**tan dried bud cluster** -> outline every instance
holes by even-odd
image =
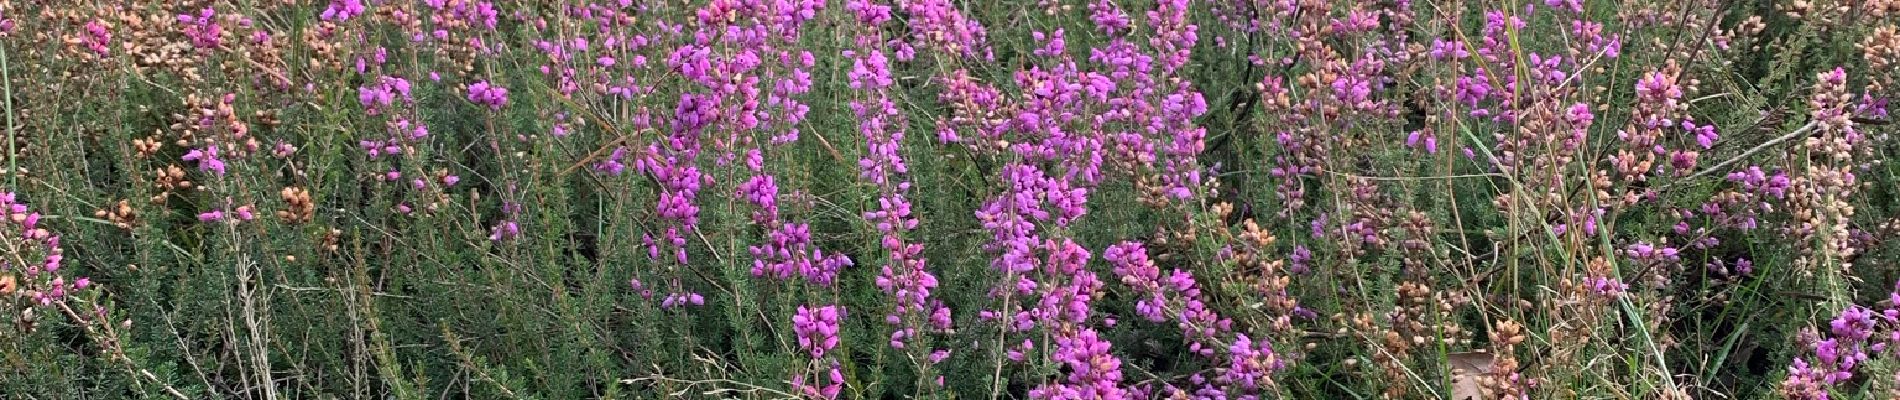
[[[129,9],[119,11],[115,18],[117,20],[114,40],[132,60],[132,67],[135,74],[147,76],[154,75],[153,69],[170,72],[189,82],[199,82],[203,80],[198,69],[202,61],[201,56],[184,36],[176,33],[176,16],[165,14],[162,8],[152,8],[150,15],[142,15]]]
[[[145,138],[137,138],[133,139],[132,144],[135,152],[138,158],[150,158],[162,149],[164,145],[161,139],[162,132],[156,132]]]
[[[1231,254],[1229,259],[1241,273],[1238,280],[1250,283],[1251,289],[1259,301],[1252,307],[1261,311],[1265,321],[1259,323],[1276,333],[1289,334],[1294,330],[1292,317],[1299,307],[1299,301],[1288,293],[1293,279],[1285,268],[1285,260],[1279,259],[1279,254],[1272,246],[1277,240],[1272,234],[1263,228],[1252,218],[1243,218],[1239,224],[1238,232],[1227,222],[1236,210],[1232,203],[1221,200],[1210,207],[1218,221],[1223,221],[1209,228],[1212,236],[1229,245],[1225,246]]]
[[[1497,323],[1495,329],[1490,335],[1494,345],[1505,346],[1512,346],[1522,343],[1526,338],[1521,324],[1510,320],[1506,320]]]
[[[1795,19],[1806,19],[1810,23],[1817,23],[1826,24],[1822,28],[1835,28],[1839,26],[1828,26],[1855,20],[1866,14],[1865,4],[1866,0],[1797,0],[1787,3],[1777,3],[1777,10]]]
[[[286,187],[280,190],[280,196],[285,202],[285,208],[274,213],[285,223],[294,225],[309,222],[314,218],[315,206],[308,191],[299,187]]]
[[[1736,29],[1746,35],[1751,37],[1760,35],[1766,29],[1767,25],[1763,18],[1758,15],[1752,15],[1738,25]]]
[[[1421,263],[1425,261],[1419,257],[1431,257],[1432,239],[1436,234],[1435,224],[1425,213],[1414,210],[1407,213],[1405,218],[1400,224],[1400,228],[1407,234],[1405,239],[1400,242],[1400,247],[1409,254],[1404,259],[1410,263]]]
[[[1823,244],[1817,253],[1803,246],[1804,253],[1796,261],[1797,268],[1806,275],[1818,264],[1846,270],[1851,268],[1849,261],[1857,252],[1848,229],[1856,210],[1851,202],[1859,186],[1867,184],[1855,177],[1854,170],[1859,164],[1856,160],[1872,159],[1872,146],[1865,144],[1865,136],[1859,132],[1852,118],[1854,96],[1848,89],[1846,72],[1838,70],[1819,74],[1809,101],[1812,124],[1818,124],[1813,135],[1806,138],[1804,144],[1808,163],[1805,173],[1792,179],[1790,194],[1790,212],[1796,217],[1788,229],[1792,235],[1805,240],[1819,239]]]
[[[1878,19],[1890,16],[1900,16],[1900,0],[1865,0],[1861,5],[1861,9],[1870,17]]]
[[[1269,77],[1270,80],[1255,84],[1255,89],[1261,92],[1261,102],[1264,107],[1270,110],[1292,108],[1293,102],[1291,95],[1284,86],[1283,81],[1273,77]]]
[[[1491,352],[1494,356],[1491,374],[1483,379],[1485,391],[1493,396],[1488,398],[1524,398],[1528,388],[1523,376],[1519,372],[1519,362],[1515,356],[1516,346],[1528,339],[1521,324],[1510,320],[1498,321],[1489,336],[1491,341]]]
[[[1242,232],[1238,235],[1242,241],[1253,247],[1260,248],[1267,248],[1273,244],[1276,240],[1274,235],[1260,227],[1253,218],[1248,218],[1243,221]]]
[[[1784,3],[1776,3],[1776,9],[1792,19],[1801,19],[1814,11],[1814,4],[1807,0],[1793,0],[1795,1]]]
[[[1613,297],[1605,295],[1588,284],[1590,277],[1612,277],[1616,275],[1610,261],[1603,257],[1595,257],[1587,263],[1581,276],[1564,277],[1559,283],[1559,295],[1545,298],[1542,302],[1543,308],[1552,311],[1549,315],[1553,317],[1547,332],[1551,345],[1546,362],[1540,363],[1540,367],[1549,372],[1562,373],[1562,371],[1549,371],[1557,366],[1574,365],[1589,354],[1586,350],[1592,346],[1597,335],[1595,329],[1602,326],[1605,315],[1610,314]]]
[[[1455,293],[1434,289],[1431,285],[1408,279],[1399,283],[1394,289],[1395,303],[1390,310],[1381,314],[1359,313],[1348,319],[1345,314],[1334,314],[1333,319],[1341,326],[1340,333],[1355,331],[1365,333],[1367,340],[1379,350],[1373,353],[1373,362],[1389,382],[1405,382],[1418,367],[1410,364],[1421,349],[1429,353],[1440,347],[1466,347],[1472,345],[1473,331],[1465,329],[1456,322],[1455,310],[1470,303],[1469,298]],[[1406,398],[1410,390],[1409,385],[1388,385],[1384,394],[1389,398]]]
[[[257,110],[253,112],[253,115],[258,124],[262,125],[267,128],[272,128],[283,124],[279,116],[279,110],[272,110]]]
[[[122,199],[107,208],[95,211],[94,215],[99,218],[103,218],[111,222],[116,226],[122,229],[129,229],[135,225],[137,221],[137,211],[132,207],[130,199]]]
[[[1609,172],[1601,169],[1593,169],[1588,172],[1590,189],[1598,203],[1608,206],[1614,206],[1626,204],[1633,204],[1641,199],[1636,192],[1630,191],[1621,196],[1612,195],[1615,183]]]
[[[236,51],[244,62],[240,63],[232,59],[224,66],[228,70],[238,70],[244,74],[257,77],[259,82],[269,84],[260,86],[281,91],[290,91],[293,87],[288,73],[290,69],[279,40],[246,40],[241,42]],[[254,25],[250,27],[259,31],[247,35],[254,38],[260,33],[269,34],[260,26]]]
[[[322,240],[322,246],[325,251],[334,252],[338,250],[341,238],[342,230],[333,228],[326,232]]]
[[[1158,259],[1165,261],[1174,257],[1178,257],[1176,250],[1182,250],[1191,248],[1199,237],[1199,225],[1189,221],[1177,228],[1157,227],[1152,244],[1154,249],[1161,249]]]
[[[151,202],[158,204],[164,204],[173,193],[190,190],[195,187],[192,181],[188,180],[186,170],[176,164],[172,164],[154,171],[153,184],[159,193],[151,197]]]
[[[1884,240],[1896,236],[1900,236],[1900,217],[1894,217],[1879,223],[1873,231],[1878,240]]]
[[[169,116],[174,122],[166,127],[175,133],[174,145],[182,147],[190,147],[194,145],[198,135],[199,127],[195,121],[186,115],[182,114],[173,114]],[[195,96],[186,101],[187,107],[195,108],[192,100],[196,100]]]
[[[1152,173],[1138,173],[1135,178],[1134,184],[1138,202],[1154,208],[1163,208],[1171,204],[1166,185],[1162,184]]]
[[[1892,71],[1896,66],[1896,61],[1900,61],[1900,28],[1893,24],[1887,24],[1875,28],[1873,32],[1866,36],[1856,47],[1861,51],[1863,60],[1867,63],[1869,71]],[[1891,79],[1893,75],[1889,73],[1878,73],[1873,75],[1874,79],[1870,80],[1868,90],[1872,92],[1883,92],[1886,87],[1892,84]]]
[[[340,45],[331,41],[337,26],[331,21],[320,21],[314,26],[304,30],[301,39],[306,47],[312,53],[306,62],[308,67],[315,70],[328,70],[341,71],[346,68],[339,54]]]
[[[185,109],[192,110],[185,113],[175,113],[170,116],[173,122],[167,128],[177,133],[174,145],[185,147],[195,147],[201,139],[211,144],[223,143],[221,147],[234,156],[243,156],[259,148],[260,144],[250,132],[250,124],[240,118],[234,103],[234,95],[215,96],[201,96],[197,93],[187,94],[185,101]]]

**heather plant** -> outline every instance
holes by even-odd
[[[779,398],[1196,399],[1895,398],[1900,395],[1900,269],[1900,176],[1888,105],[1900,76],[1900,0],[1381,0],[1042,0],[1031,2],[924,0],[170,0],[130,2],[0,0],[0,101],[5,117],[0,192],[0,394],[3,398]]]

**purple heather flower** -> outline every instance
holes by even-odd
[[[792,320],[793,327],[800,349],[807,351],[813,360],[822,360],[826,358],[826,353],[839,345],[839,321],[843,312],[838,306],[830,305],[819,307],[799,306]],[[842,373],[834,361],[827,370],[830,383],[822,387],[805,384],[805,374],[801,373],[793,379],[793,385],[806,394],[825,399],[835,399],[843,384]]]
[[[219,146],[214,144],[202,149],[194,149],[185,154],[181,159],[185,161],[197,161],[200,171],[209,171],[221,176],[225,174],[226,170],[225,164],[219,157]]]
[[[838,306],[827,306],[812,308],[800,306],[793,318],[793,328],[797,336],[800,348],[810,352],[813,358],[822,358],[828,350],[835,348],[839,344],[838,331],[838,323],[840,315]]]
[[[1219,380],[1240,385],[1244,389],[1253,390],[1271,381],[1270,374],[1285,368],[1284,363],[1274,351],[1270,343],[1263,341],[1255,342],[1244,334],[1237,334],[1228,349],[1229,366]]]
[[[84,28],[85,32],[83,40],[88,49],[92,51],[101,57],[108,56],[110,52],[110,43],[112,36],[111,32],[102,21],[96,19],[88,21]]]
[[[1095,330],[1086,328],[1071,335],[1058,336],[1055,340],[1055,347],[1051,355],[1052,360],[1068,367],[1068,373],[1059,381],[1039,386],[1028,393],[1031,399],[1125,399],[1129,395],[1122,385],[1121,360],[1110,352],[1112,344],[1100,337]]]
[[[479,105],[486,105],[492,110],[500,110],[508,101],[508,89],[492,84],[487,81],[478,81],[467,86],[467,97],[470,101]]]
[[[361,14],[365,12],[364,0],[334,0],[319,14],[319,19],[326,21],[335,21],[340,22],[347,21],[353,17]]]
[[[177,18],[179,22],[185,25],[184,31],[187,36],[197,48],[206,49],[214,49],[221,46],[224,30],[218,20],[218,15],[212,7],[205,7],[197,15],[187,14],[180,14]]]

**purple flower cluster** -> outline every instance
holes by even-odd
[[[1087,64],[1080,64],[1068,54],[1065,32],[1037,33],[1034,38],[1043,44],[1034,54],[1046,60],[1014,73],[1014,85],[1023,89],[1019,96],[1005,96],[961,72],[945,80],[947,89],[941,99],[953,110],[953,117],[938,122],[940,141],[964,143],[979,154],[1005,160],[996,181],[1004,190],[984,202],[975,215],[992,237],[986,248],[993,253],[992,265],[1002,276],[989,295],[1001,303],[978,314],[983,320],[998,322],[1008,343],[1023,343],[1005,350],[1008,359],[1026,362],[1037,349],[1037,335],[1052,340],[1038,353],[1068,367],[1063,377],[1036,388],[1031,395],[1040,398],[1120,398],[1128,393],[1120,384],[1119,362],[1093,332],[1093,301],[1102,297],[1103,283],[1086,267],[1091,254],[1069,237],[1069,226],[1088,212],[1089,193],[1104,178],[1100,171],[1106,155],[1133,172],[1134,181],[1170,200],[1181,201],[1200,196],[1202,169],[1197,159],[1204,146],[1205,131],[1192,121],[1207,110],[1206,101],[1186,81],[1172,78],[1186,63],[1198,29],[1186,22],[1187,2],[1165,1],[1147,14],[1145,30],[1133,28],[1136,22],[1111,1],[1090,5],[1092,21],[1112,38],[1104,47],[1091,49]],[[957,129],[974,129],[978,140],[968,141]],[[1207,355],[1223,346],[1206,346]]]
[[[358,93],[359,102],[364,106],[369,115],[377,115],[384,109],[391,106],[395,100],[400,99],[406,104],[413,104],[413,98],[411,94],[411,84],[408,80],[397,77],[383,76],[359,88]],[[471,85],[471,99],[473,99],[474,86]]]
[[[695,292],[675,292],[667,295],[661,302],[662,309],[671,309],[676,307],[693,306],[703,306],[705,303],[704,297],[700,294]],[[675,284],[677,287],[677,280]]]
[[[110,45],[112,38],[112,33],[108,26],[101,20],[95,19],[87,22],[84,27],[85,35],[81,38],[87,48],[99,56],[104,57],[110,55]]]
[[[767,125],[780,127],[783,131],[777,132],[770,137],[769,143],[782,145],[792,143],[800,138],[799,124],[805,120],[810,107],[798,98],[811,91],[813,83],[810,71],[815,65],[817,59],[808,51],[791,52],[783,51],[778,55],[779,63],[778,68],[770,69],[770,73],[777,76],[772,81],[772,89],[764,102],[765,109],[773,112],[767,113]]]
[[[659,183],[661,192],[655,204],[655,210],[662,223],[658,238],[651,231],[643,236],[650,260],[661,260],[663,251],[671,250],[671,262],[666,266],[669,270],[681,268],[689,264],[686,235],[696,231],[699,221],[698,194],[702,186],[711,182],[711,177],[702,173],[696,164],[700,150],[699,135],[717,114],[709,103],[692,94],[681,94],[673,128],[669,135],[650,145],[644,159],[636,161],[635,170],[649,175]],[[679,296],[694,296],[698,294],[685,291],[675,276],[669,280],[673,290],[666,298],[671,301]],[[668,305],[693,304],[668,301]]]
[[[507,241],[516,239],[522,236],[522,230],[518,221],[519,216],[523,209],[521,203],[510,201],[504,201],[502,209],[505,218],[496,223],[490,228],[489,240],[497,242]]]
[[[1066,366],[1069,372],[1061,381],[1032,389],[1028,394],[1031,399],[1066,400],[1091,400],[1130,399],[1131,392],[1122,385],[1121,360],[1111,353],[1112,343],[1101,338],[1094,329],[1085,328],[1072,335],[1057,336],[1051,356],[1052,360]]]
[[[1003,105],[1001,90],[976,80],[967,69],[957,69],[945,77],[937,78],[945,89],[939,95],[939,101],[951,109],[948,117],[940,116],[936,123],[938,141],[945,143],[960,143],[966,140],[957,130],[964,129],[977,131],[976,143],[971,145],[976,149],[987,149],[1001,142],[1005,124],[1000,122],[1004,111],[998,109]]]
[[[834,305],[817,307],[800,306],[792,320],[799,347],[810,355],[812,368],[810,372],[802,372],[792,378],[792,384],[797,391],[804,395],[825,399],[836,399],[843,386],[844,378],[841,369],[837,361],[827,357],[827,352],[837,348],[840,342],[839,335],[839,322],[843,313],[839,307]],[[820,384],[821,379],[827,383]]]
[[[410,42],[438,46],[436,51],[441,51],[452,57],[468,59],[493,56],[504,50],[488,40],[495,40],[493,33],[497,28],[501,14],[492,2],[476,0],[423,0],[420,7],[403,4],[380,3],[394,9],[385,12],[401,25]],[[355,7],[348,3],[355,0],[332,0],[339,16],[353,12]],[[431,80],[439,80],[439,72],[430,72]],[[368,12],[367,7],[379,3],[366,0],[364,12]]]
[[[1051,219],[1053,215],[1042,207],[1050,180],[1035,166],[1013,163],[1003,168],[1003,183],[1006,191],[986,202],[976,215],[984,228],[992,233],[992,242],[987,244],[988,249],[996,253],[990,264],[1004,276],[991,293],[992,297],[1002,297],[1001,309],[981,311],[980,316],[985,320],[996,320],[1011,316],[1013,320],[1004,322],[1007,331],[1021,332],[1034,328],[1036,321],[1034,310],[1024,310],[1021,305],[1034,300],[1012,297],[1033,295],[1045,285],[1028,275],[1037,271],[1041,263],[1039,253],[1045,243],[1037,231],[1037,223]]]
[[[1900,341],[1900,311],[1892,304],[1900,304],[1900,283],[1896,283],[1896,291],[1889,293],[1887,306],[1879,311],[1856,305],[1850,305],[1831,321],[1824,331],[1804,331],[1800,336],[1800,342],[1804,345],[1803,354],[1793,359],[1781,388],[1784,398],[1795,400],[1825,400],[1830,398],[1830,390],[1843,385],[1875,357],[1888,356],[1897,348],[1892,346]]]
[[[1132,288],[1142,296],[1136,303],[1137,314],[1153,323],[1174,320],[1192,342],[1189,346],[1190,351],[1205,356],[1213,356],[1217,350],[1218,335],[1232,330],[1232,321],[1221,317],[1210,310],[1204,302],[1197,284],[1191,273],[1177,269],[1164,275],[1148,256],[1146,248],[1138,242],[1124,242],[1105,249],[1103,257],[1113,266],[1113,270],[1123,284]]]
[[[1134,20],[1114,2],[1103,1],[1089,5],[1092,23],[1111,37],[1103,47],[1089,49],[1088,61],[1094,72],[1079,74],[1071,85],[1101,105],[1088,130],[1101,133],[1101,137],[1082,142],[1088,146],[1104,146],[1111,149],[1117,163],[1137,172],[1137,182],[1153,186],[1171,201],[1184,201],[1200,195],[1204,172],[1197,158],[1205,148],[1206,131],[1194,121],[1209,110],[1203,95],[1186,80],[1177,78],[1199,40],[1199,27],[1187,20],[1189,1],[1163,0],[1145,14],[1146,30],[1136,29]],[[1060,52],[1062,32],[1058,31],[1046,51]],[[1087,179],[1093,184],[1093,165],[1089,165]],[[1088,148],[1089,153],[1099,153],[1101,149]]]
[[[947,55],[987,61],[994,59],[994,54],[987,42],[987,31],[977,20],[965,16],[953,2],[946,0],[901,0],[896,3],[908,17],[912,37],[912,45],[938,49]]]
[[[221,46],[225,30],[218,20],[219,16],[213,8],[207,6],[196,15],[188,14],[180,14],[176,17],[183,26],[183,32],[192,42],[195,47],[202,49],[215,49]]]
[[[224,206],[198,214],[197,219],[202,222],[222,222],[237,223],[251,220],[255,218],[256,214],[253,207],[249,205],[239,206],[234,206],[234,201],[230,198],[224,198]]]
[[[1629,285],[1623,282],[1619,278],[1607,276],[1594,276],[1585,278],[1584,284],[1594,293],[1600,295],[1608,297],[1618,297],[1628,291]]]
[[[371,178],[397,191],[396,197],[390,200],[389,208],[399,214],[407,215],[420,210],[430,211],[438,209],[448,201],[443,192],[460,179],[442,170],[430,171],[427,166],[430,160],[426,138],[430,135],[430,129],[423,119],[414,97],[415,83],[399,76],[381,75],[369,78],[365,84],[357,88],[357,100],[370,120],[379,122],[383,129],[381,134],[366,134],[357,143],[375,172]],[[378,46],[367,59],[359,58],[358,73],[370,73],[373,60],[376,72],[382,70],[387,57],[387,50]],[[519,227],[512,225],[511,219],[498,224],[490,233],[491,240],[500,241],[518,236]],[[470,88],[484,90],[479,83]]]
[[[800,27],[824,7],[822,2],[723,0],[707,3],[694,13],[698,23],[689,36],[667,56],[665,63],[689,85],[680,93],[666,135],[649,144],[634,163],[635,170],[648,175],[660,183],[660,194],[654,209],[661,221],[659,232],[644,235],[650,259],[660,260],[663,250],[673,254],[665,269],[674,272],[689,265],[686,236],[699,229],[698,195],[704,186],[713,183],[713,177],[700,169],[702,144],[711,143],[713,163],[722,167],[742,157],[749,177],[734,190],[738,196],[758,207],[752,218],[767,228],[765,243],[751,246],[755,275],[785,278],[797,274],[814,283],[829,284],[850,259],[811,248],[808,226],[781,218],[775,177],[765,172],[764,151],[757,143],[785,144],[797,139],[797,126],[808,108],[796,98],[811,89],[809,70],[816,62],[807,52],[793,50],[801,34]],[[615,175],[625,168],[620,160],[627,155],[625,149],[618,149],[594,169]],[[607,47],[644,48],[647,38],[641,36],[630,38],[609,37],[602,43]],[[674,292],[667,298],[698,298],[698,294],[685,291],[676,276],[669,278]],[[631,76],[625,76],[619,92],[625,97],[636,91]],[[607,68],[619,63],[612,56],[596,57],[596,64]],[[583,39],[573,39],[567,49],[580,51],[588,49]],[[755,140],[754,132],[774,129],[767,140]],[[565,57],[561,51],[550,51],[558,63]],[[645,58],[635,57],[634,64],[643,66]]]
[[[1680,254],[1677,248],[1666,246],[1658,246],[1645,242],[1638,242],[1627,247],[1625,253],[1631,258],[1637,261],[1646,262],[1674,262],[1680,260]]]
[[[839,344],[838,331],[838,324],[840,313],[837,306],[827,306],[812,308],[801,306],[793,318],[794,328],[799,343],[799,347],[809,352],[812,358],[823,358],[829,350],[836,348]]]
[[[663,309],[671,309],[675,307],[688,306],[699,306],[704,305],[704,297],[697,293],[670,293],[665,296],[661,302]],[[653,296],[653,292],[639,279],[632,279],[629,283],[631,289],[637,293],[644,299],[651,300]]]
[[[723,151],[715,162],[723,166],[735,159],[742,160],[747,177],[736,189],[736,195],[757,208],[752,214],[752,222],[765,228],[763,243],[748,247],[754,259],[752,275],[786,279],[797,275],[816,285],[830,285],[842,269],[853,262],[842,254],[828,254],[812,245],[809,224],[786,218],[780,210],[780,187],[765,163],[768,150],[795,142],[809,108],[800,98],[812,88],[810,70],[817,62],[810,52],[795,49],[803,33],[802,27],[826,6],[821,1],[775,1],[714,1],[696,12],[699,20],[721,30],[700,30],[692,43],[677,49],[670,60],[689,79],[709,89],[706,97],[696,99],[720,116],[708,130],[724,130],[728,135],[714,138],[715,146]],[[615,170],[617,162],[601,166]],[[718,52],[730,52],[730,57],[721,57]]]
[[[600,161],[595,162],[590,168],[597,173],[615,176],[621,175],[625,170],[626,166],[624,161],[627,159],[628,147],[622,146],[617,148],[606,157]]]
[[[1669,137],[1672,129],[1681,129],[1702,148],[1712,147],[1718,137],[1713,127],[1695,124],[1685,113],[1687,90],[1679,83],[1681,68],[1672,63],[1662,69],[1648,72],[1635,84],[1636,102],[1632,110],[1630,127],[1617,131],[1617,137],[1624,147],[1610,160],[1619,177],[1626,180],[1642,180],[1648,174],[1673,169],[1677,175],[1688,175],[1696,168],[1700,154],[1698,150],[1668,142],[1662,139]]]
[[[1238,385],[1240,389],[1251,391],[1272,386],[1272,374],[1285,368],[1285,363],[1274,351],[1270,343],[1266,341],[1254,341],[1245,334],[1237,334],[1228,348],[1229,367],[1222,373],[1220,380]]]
[[[926,330],[942,332],[951,330],[951,310],[932,295],[938,284],[937,277],[928,270],[922,243],[912,241],[910,235],[919,222],[911,212],[909,168],[902,154],[906,123],[890,97],[889,90],[894,83],[885,49],[888,42],[881,37],[881,24],[890,20],[891,7],[866,1],[852,1],[846,7],[854,13],[857,33],[853,40],[864,48],[844,51],[842,55],[851,60],[851,68],[847,73],[847,84],[855,93],[849,104],[864,140],[866,151],[858,161],[860,179],[877,188],[876,209],[864,211],[862,217],[878,231],[886,259],[875,281],[878,288],[895,299],[884,320],[894,328],[888,340],[892,348],[911,349],[916,355],[930,350],[929,364],[939,362],[949,354],[947,350],[931,350],[927,346],[910,346],[911,342],[919,340]],[[930,5],[905,4],[915,11]]]
[[[43,306],[59,301],[91,286],[90,278],[81,277],[69,281],[65,275],[59,273],[65,256],[59,237],[41,225],[43,215],[33,211],[12,192],[0,192],[0,213],[4,213],[4,219],[0,219],[0,224],[11,225],[0,238],[5,241],[11,250],[18,252],[13,258],[26,264],[0,263],[0,277],[8,280],[9,291],[16,290],[30,302]],[[13,282],[17,274],[19,281]]]
[[[1423,130],[1415,130],[1407,134],[1406,145],[1407,147],[1424,149],[1429,154],[1435,154],[1438,148],[1438,142],[1436,134],[1428,134]],[[1421,138],[1423,139],[1421,144]]]
[[[754,259],[754,264],[751,271],[754,276],[769,276],[779,279],[788,279],[795,276],[799,276],[814,284],[829,286],[844,267],[852,265],[852,261],[842,254],[826,255],[821,249],[812,249],[809,224],[782,221],[778,209],[778,187],[771,175],[756,175],[738,187],[738,196],[761,208],[753,214],[754,222],[767,227],[765,242],[748,248]]]
[[[499,111],[508,101],[508,89],[491,83],[487,81],[478,81],[468,85],[467,90],[467,96],[468,100],[478,105],[484,105],[493,110]]]
[[[226,164],[220,157],[219,145],[213,144],[200,149],[192,149],[180,158],[185,161],[193,161],[197,163],[200,171],[212,172],[217,175],[221,176],[226,173]]]
[[[369,159],[374,160],[386,156],[400,156],[412,142],[426,137],[429,133],[428,127],[424,124],[412,123],[406,118],[397,118],[388,122],[389,138],[379,140],[359,140],[359,145]],[[397,176],[385,176],[383,180],[392,181],[400,177],[400,172],[390,171]]]
[[[1725,178],[1735,186],[1718,193],[1698,207],[1701,213],[1712,218],[1717,226],[1746,230],[1758,229],[1761,216],[1773,212],[1778,208],[1777,204],[1786,200],[1794,183],[1787,171],[1777,171],[1770,173],[1757,166],[1751,165],[1745,169],[1729,173]]]
[[[1123,284],[1135,290],[1141,297],[1137,302],[1138,314],[1152,322],[1174,321],[1187,338],[1190,352],[1223,364],[1213,372],[1211,380],[1204,379],[1198,374],[1192,384],[1200,388],[1193,393],[1194,398],[1223,398],[1227,395],[1250,396],[1273,384],[1272,374],[1286,368],[1286,363],[1269,342],[1255,339],[1235,329],[1231,320],[1220,316],[1205,303],[1194,277],[1186,271],[1174,270],[1164,276],[1147,254],[1145,246],[1136,242],[1123,242],[1106,249],[1103,256],[1113,267]]]
[[[1778,199],[1785,198],[1790,187],[1790,180],[1785,172],[1778,171],[1771,175],[1766,173],[1758,166],[1751,166],[1745,170],[1730,173],[1727,177],[1728,180],[1739,185],[1742,190],[1765,195]]]
[[[1046,288],[1041,291],[1039,304],[1033,309],[1018,314],[1018,322],[1031,315],[1052,334],[1053,347],[1047,351],[1050,360],[1068,367],[1066,374],[1056,381],[1038,387],[1030,392],[1030,398],[1055,399],[1125,399],[1129,392],[1121,384],[1121,360],[1110,352],[1112,344],[1101,338],[1092,326],[1093,313],[1092,302],[1103,297],[1104,284],[1087,266],[1091,254],[1069,238],[1046,240],[1043,246],[1047,254],[1041,279]]]
[[[343,22],[366,12],[365,0],[332,0],[319,15],[319,19],[323,21],[330,21]]]
[[[485,1],[463,0],[424,0],[423,3],[438,12],[431,14],[431,21],[438,26],[472,26],[491,30],[495,29],[498,21],[499,13],[493,3]],[[446,36],[446,33],[438,33],[437,36]]]

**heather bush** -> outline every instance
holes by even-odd
[[[0,0],[0,86],[5,122],[0,217],[0,398],[484,398],[1483,399],[1900,398],[1900,246],[1900,174],[1887,104],[1900,82],[1900,0],[1234,0],[537,0]]]

